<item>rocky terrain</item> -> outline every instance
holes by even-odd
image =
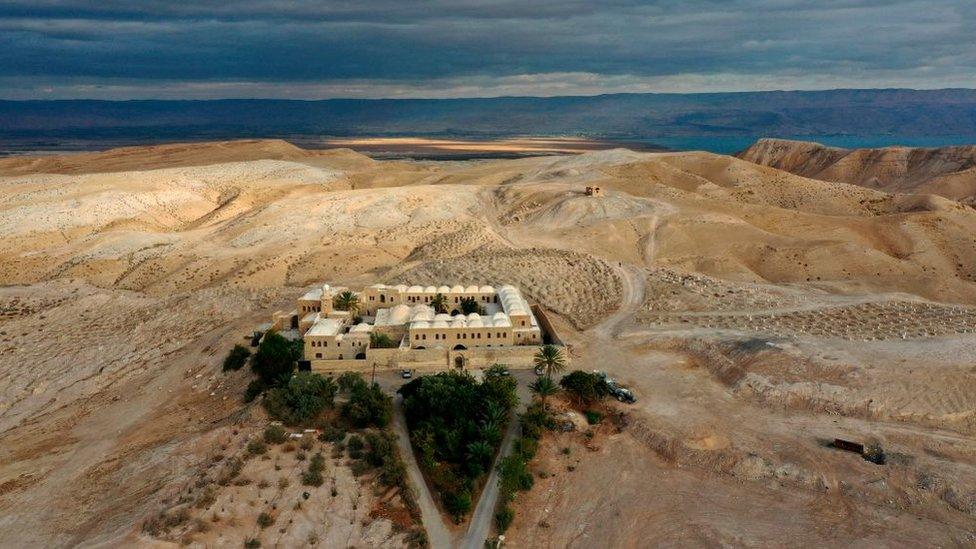
[[[892,193],[933,194],[976,206],[976,146],[964,146],[933,148],[894,147],[852,150],[821,145],[817,143],[776,139],[762,139],[736,156],[746,160],[819,180],[850,183]]]
[[[902,193],[806,177],[736,158],[704,153],[641,153],[615,149],[568,156],[449,162],[377,161],[348,150],[308,151],[280,141],[245,141],[121,149],[97,153],[0,160],[0,537],[10,546],[147,545],[176,543],[188,532],[151,536],[142,525],[166,511],[200,475],[212,470],[214,447],[240,448],[243,437],[265,423],[262,410],[240,404],[248,373],[221,374],[219,364],[230,347],[311,285],[323,281],[353,285],[384,281],[516,283],[552,316],[571,351],[574,368],[606,370],[635,391],[637,404],[619,407],[621,429],[600,430],[589,444],[580,433],[552,434],[535,464],[538,486],[518,501],[516,520],[506,536],[512,547],[671,546],[973,545],[976,537],[976,210],[950,198]],[[299,524],[337,523],[332,534],[302,526],[292,534],[356,546],[403,544],[383,517],[363,517],[345,502],[289,514]],[[244,474],[255,482],[220,494],[220,505],[243,517],[240,501],[269,496],[277,479],[267,467],[272,461],[253,460]],[[883,466],[826,446],[835,437],[878,443],[889,457]],[[210,515],[211,527],[197,533],[197,542],[221,545]],[[345,491],[359,494],[356,481],[334,466]],[[582,189],[596,183],[607,194],[588,198]]]

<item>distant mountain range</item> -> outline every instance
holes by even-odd
[[[250,137],[279,137],[372,135],[377,136],[400,135],[483,138],[523,135],[573,135],[609,139],[643,139],[695,137],[776,136],[976,136],[976,90],[964,89],[929,90],[888,89],[694,94],[620,94],[582,97],[512,97],[473,99],[342,99],[311,101],[290,100],[132,101],[0,101],[0,140],[39,143],[70,139],[120,141],[220,139]]]

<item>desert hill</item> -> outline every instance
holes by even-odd
[[[824,146],[817,143],[776,139],[762,139],[736,156],[748,161],[816,179],[834,182],[845,182],[893,193],[933,194],[971,204],[976,202],[976,146],[964,146],[933,148],[889,147],[878,149],[859,149],[853,150]]]
[[[176,145],[0,161],[0,515],[0,537],[15,546],[154,543],[138,526],[203,475],[220,443],[259,423],[262,410],[239,401],[249,374],[219,371],[227,349],[314,283],[515,283],[553,317],[578,369],[605,369],[637,391],[639,404],[621,409],[623,430],[582,443],[573,433],[553,434],[537,463],[537,487],[527,496],[508,535],[514,547],[604,538],[620,545],[646,544],[649,535],[664,545],[897,543],[906,540],[965,546],[976,522],[976,350],[976,210],[945,198],[890,193],[861,185],[819,180],[732,157],[705,153],[640,153],[619,149],[568,156],[449,162],[375,161],[349,151],[311,152],[277,140]],[[893,457],[884,468],[824,447],[822,440],[842,436],[880,441]],[[638,503],[666,485],[670,510]],[[600,185],[606,196],[587,197],[586,185]]]

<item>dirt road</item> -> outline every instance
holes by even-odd
[[[454,537],[444,522],[441,514],[435,503],[416,461],[410,444],[408,432],[405,425],[401,405],[401,400],[398,395],[395,400],[394,429],[397,436],[399,450],[406,466],[409,480],[416,491],[417,500],[421,510],[423,525],[427,533],[429,545],[434,549],[449,548],[454,546]]]
[[[479,549],[483,547],[491,527],[491,523],[497,503],[499,494],[499,483],[497,466],[501,459],[508,455],[511,451],[519,426],[517,415],[513,414],[509,421],[508,427],[505,433],[498,456],[493,464],[491,471],[471,518],[468,529],[460,544],[461,549]]]

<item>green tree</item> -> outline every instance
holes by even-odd
[[[303,423],[316,416],[325,408],[333,405],[335,395],[337,391],[337,386],[333,380],[311,372],[299,372],[290,379],[284,386],[271,389],[265,397],[264,404],[270,415],[290,424],[298,424]]]
[[[347,311],[354,315],[360,310],[360,298],[353,292],[346,290],[333,297],[333,306],[335,310]]]
[[[479,440],[480,441],[473,441],[467,445],[467,458],[471,463],[475,463],[480,467],[480,471],[483,471],[488,468],[494,449],[488,442]]]
[[[560,387],[548,377],[540,377],[529,386],[530,390],[539,397],[542,403],[543,410],[547,412],[547,407],[546,402],[548,397],[552,396],[558,393]]]
[[[570,394],[577,403],[580,408],[602,399],[609,394],[609,389],[604,380],[600,378],[597,374],[576,370],[566,375],[560,380],[559,385]]]
[[[257,351],[253,356],[251,361],[252,369],[261,379],[264,384],[270,386],[285,384],[294,371],[296,359],[294,355],[294,349],[291,343],[277,332],[269,331],[262,340]]]
[[[354,383],[350,390],[350,399],[342,405],[341,410],[342,415],[355,426],[360,428],[369,426],[382,427],[386,426],[392,417],[392,399],[381,390],[378,384],[368,385],[362,380],[358,383]]]
[[[542,371],[547,377],[551,379],[553,374],[561,372],[566,367],[566,360],[560,348],[551,344],[547,344],[540,347],[533,360],[536,368]]]
[[[448,309],[448,298],[441,293],[437,293],[430,301],[430,305],[434,310],[437,314],[446,313]]]
[[[234,346],[225,359],[223,363],[223,371],[234,371],[238,370],[245,365],[251,354],[249,349],[241,345],[238,344]]]
[[[483,310],[480,305],[474,297],[462,297],[459,303],[461,311],[465,314],[475,313],[479,313]]]

